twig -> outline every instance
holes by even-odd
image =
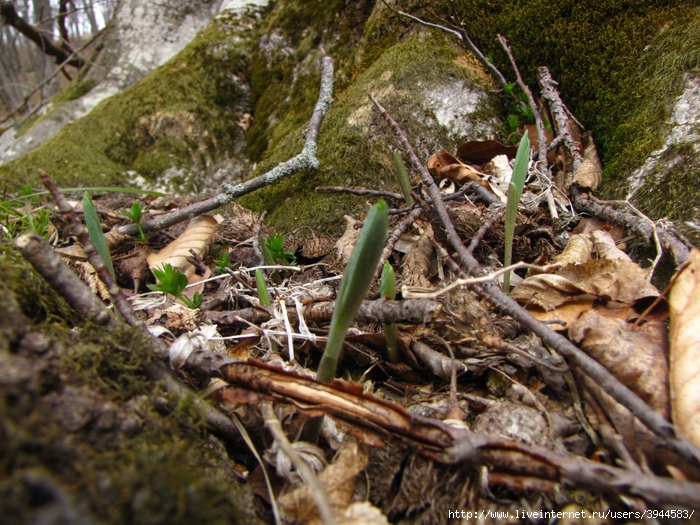
[[[333,60],[329,57],[323,57],[321,71],[321,85],[319,97],[306,132],[306,141],[301,153],[285,162],[279,164],[274,168],[266,173],[239,184],[233,185],[225,183],[221,185],[221,192],[216,196],[194,204],[181,208],[152,220],[142,222],[141,226],[145,232],[165,228],[182,221],[218,208],[240,197],[258,189],[272,184],[283,178],[294,174],[304,169],[315,170],[320,166],[316,155],[318,136],[325,116],[332,106],[333,76]],[[139,233],[135,224],[123,225],[118,229],[119,233],[133,236]]]
[[[341,192],[356,195],[369,195],[373,196],[386,197],[400,201],[404,201],[404,196],[401,194],[393,192],[381,190],[376,190],[360,188],[339,187],[329,186],[320,186],[315,188],[316,191],[324,191]]]
[[[399,239],[411,226],[416,219],[421,215],[422,211],[420,207],[419,207],[410,212],[408,217],[396,226],[389,236],[384,249],[381,255],[376,272],[376,273],[380,273],[386,260],[387,260],[391,254],[396,243]]]
[[[497,222],[501,220],[505,214],[506,210],[505,206],[502,206],[488,219],[481,226],[477,232],[473,237],[469,245],[466,249],[468,253],[473,254],[473,253],[483,239],[487,232],[491,230]]]
[[[573,138],[569,124],[569,117],[556,87],[557,83],[552,77],[547,67],[541,66],[538,71],[538,75],[541,86],[542,97],[548,101],[550,111],[556,122],[559,135],[563,136],[563,141],[573,157],[573,172],[576,173],[584,159],[581,153],[579,145]]]
[[[437,307],[436,301],[417,300],[410,299],[401,301],[387,301],[383,300],[369,301],[362,301],[356,317],[359,322],[388,324],[392,323],[423,324],[429,323]],[[258,309],[248,308],[234,311],[208,311],[202,313],[206,318],[214,322],[229,324],[245,324],[249,323],[258,324],[268,321],[272,317],[266,312]],[[335,301],[309,303],[303,309],[303,315],[307,322],[316,323],[322,323],[330,321],[335,305]],[[296,312],[290,310],[289,315],[292,322],[297,322]]]
[[[527,84],[523,81],[510,47],[507,41],[502,35],[498,34],[498,40],[508,56],[516,74],[517,82],[520,87],[527,96],[529,106],[534,115],[538,141],[538,160],[543,163],[544,169],[548,171],[547,162],[547,149],[545,131],[542,118],[541,113]]]
[[[261,404],[262,413],[265,426],[272,435],[280,449],[287,455],[304,481],[310,486],[311,490],[310,492],[315,501],[324,525],[332,525],[337,523],[337,521],[325,489],[318,478],[305,461],[301,458],[287,438],[281,425],[274,411],[273,405],[270,401],[266,401]]]
[[[73,235],[76,235],[84,250],[90,263],[95,269],[100,279],[107,288],[115,307],[130,326],[140,326],[141,322],[136,316],[123,290],[118,286],[92,242],[86,229],[63,194],[56,186],[44,170],[39,168],[38,172],[44,185],[52,195],[60,212],[65,216]]]
[[[508,83],[498,69],[490,62],[486,58],[480,50],[475,45],[468,36],[462,25],[457,28],[451,28],[424,20],[408,13],[398,10],[383,0],[384,4],[391,10],[398,14],[421,24],[427,27],[435,28],[449,33],[457,37],[469,51],[471,51],[479,61],[491,74],[500,86],[505,89]]]
[[[588,198],[588,194],[583,192],[575,183],[571,189],[574,205],[577,210],[586,212],[612,223],[628,228],[635,233],[644,238],[649,242],[653,239],[654,230],[647,222],[632,214],[616,210],[611,207],[596,203]],[[677,266],[682,265],[689,257],[689,248],[670,231],[662,228],[657,228],[656,232],[662,245],[672,252]]]
[[[260,245],[260,237],[264,220],[267,214],[267,211],[263,211],[258,220],[256,224],[253,236],[252,248],[255,255],[258,260],[258,265],[264,265],[268,263],[263,255]]]
[[[577,347],[562,335],[553,331],[545,324],[537,320],[519,304],[503,292],[496,283],[488,282],[481,284],[472,284],[471,288],[481,297],[489,302],[503,314],[508,315],[540,337],[543,342],[553,348],[562,356],[578,367],[595,381],[610,395],[628,409],[654,433],[663,439],[665,443],[685,460],[695,465],[700,465],[700,450],[677,431],[675,427],[647,405],[644,401],[612,375],[608,370]],[[419,172],[428,193],[432,197],[434,208],[443,224],[447,238],[457,253],[463,266],[475,277],[482,275],[483,269],[476,259],[468,252],[459,237],[443,203],[439,197],[439,190],[426,168],[420,161],[401,128],[372,95],[368,95],[395,132],[414,166]]]

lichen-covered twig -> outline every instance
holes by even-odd
[[[569,124],[569,118],[568,113],[564,105],[556,88],[557,83],[552,77],[547,67],[543,66],[538,69],[538,77],[540,82],[542,97],[548,102],[550,111],[556,123],[558,135],[563,137],[563,141],[573,158],[573,172],[576,172],[584,160],[578,143],[573,138]]]
[[[306,132],[306,138],[304,147],[301,153],[285,162],[279,164],[271,170],[257,177],[236,185],[222,184],[220,193],[216,196],[194,204],[179,209],[155,219],[142,222],[141,225],[144,231],[151,231],[168,227],[182,221],[211,211],[231,202],[237,198],[274,183],[283,178],[294,174],[304,169],[316,170],[320,166],[316,155],[318,138],[321,126],[325,116],[332,106],[333,80],[334,61],[328,56],[322,58],[321,69],[321,84],[319,97]],[[130,235],[138,235],[136,224],[121,226],[118,231],[123,234]]]
[[[543,342],[555,350],[572,364],[579,368],[600,385],[603,390],[628,409],[654,433],[662,439],[673,450],[686,461],[696,466],[700,466],[700,450],[677,431],[673,425],[652,409],[638,396],[611,374],[608,370],[577,347],[562,335],[553,331],[545,324],[537,320],[525,309],[502,291],[496,283],[488,282],[469,285],[471,289],[494,306],[504,315],[508,315],[540,337]],[[440,197],[439,190],[425,166],[421,163],[402,129],[373,96],[368,95],[395,132],[415,168],[420,174],[426,189],[433,200],[433,205],[443,225],[448,240],[457,253],[461,263],[471,275],[477,277],[483,274],[483,269],[476,259],[468,252],[460,239]]]

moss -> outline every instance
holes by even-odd
[[[316,173],[303,172],[241,199],[241,204],[257,210],[268,210],[271,225],[281,230],[304,226],[327,230],[336,234],[343,230],[342,216],[347,213],[356,213],[366,200],[338,194],[315,192],[315,187],[321,185],[360,186],[398,190],[390,147],[399,144],[365,95],[373,92],[401,124],[421,157],[425,159],[439,148],[453,149],[456,145],[449,132],[437,125],[434,114],[420,107],[425,89],[453,83],[457,80],[468,83],[478,82],[466,67],[460,66],[456,59],[464,53],[454,42],[438,33],[417,31],[388,50],[343,93],[337,96],[337,102],[324,121],[318,146],[318,156],[321,167]],[[256,172],[263,172],[299,153],[303,146],[302,131],[308,123],[313,105],[309,105],[301,123],[296,120],[275,124],[286,132]],[[308,98],[317,99],[319,77],[314,75],[312,82],[308,82]],[[277,131],[274,127],[270,135],[276,136]],[[485,104],[481,111],[489,112]]]
[[[27,326],[7,326],[8,318],[0,318],[0,360],[14,372],[11,379],[0,384],[0,514],[6,524],[36,523],[49,514],[58,521],[115,524],[214,524],[259,523],[253,514],[253,496],[232,474],[232,464],[222,444],[209,436],[202,420],[195,414],[188,399],[174,400],[149,378],[144,370],[154,359],[150,338],[130,327],[110,331],[88,325],[75,332],[65,322],[77,317],[66,311],[65,304],[12,248],[3,244],[0,260],[0,302],[11,310],[13,322],[22,322]],[[150,400],[159,399],[174,408],[167,415],[159,414]],[[66,316],[56,323],[58,314]],[[18,314],[18,307],[27,315]]]
[[[67,126],[56,136],[35,150],[14,161],[0,167],[0,175],[15,180],[37,181],[36,168],[42,168],[51,174],[57,183],[72,186],[86,184],[109,184],[124,185],[124,173],[132,169],[154,177],[160,174],[170,166],[190,166],[201,157],[199,153],[204,152],[208,161],[234,156],[242,147],[243,138],[242,131],[236,122],[236,114],[242,114],[247,108],[247,94],[240,79],[245,77],[247,65],[247,40],[239,40],[246,30],[240,21],[227,19],[215,21],[178,55],[133,87],[100,103],[89,115]],[[186,116],[179,129],[184,136],[178,144],[169,133],[152,133],[144,140],[144,131],[159,115]],[[61,96],[70,97],[89,86],[89,79]]]

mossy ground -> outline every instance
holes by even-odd
[[[143,368],[154,359],[146,337],[129,328],[108,333],[102,328],[83,325],[77,333],[64,320],[66,305],[13,249],[4,246],[0,255],[0,291],[4,315],[11,315],[14,325],[7,327],[8,317],[0,321],[0,359],[6,372],[0,390],[0,512],[6,524],[37,523],[44,514],[73,523],[147,524],[213,524],[256,523],[251,493],[243,489],[232,473],[232,465],[222,444],[208,435],[204,424],[185,403],[173,400],[148,378]],[[175,408],[165,415],[154,410],[153,400],[160,398]]]

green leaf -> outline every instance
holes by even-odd
[[[517,211],[524,187],[525,181],[527,177],[527,170],[529,162],[530,150],[530,143],[527,130],[526,130],[520,142],[516,156],[511,182],[509,185],[507,205],[506,209],[504,249],[504,266],[510,266],[512,257],[512,248]],[[504,292],[510,293],[510,271],[504,275]]]
[[[265,280],[263,273],[260,269],[256,269],[256,284],[258,293],[258,297],[262,306],[270,306],[271,303]]]
[[[385,261],[381,275],[381,279],[380,292],[382,297],[390,300],[394,300],[396,295],[395,277],[395,273],[391,264],[387,261]]]
[[[406,204],[410,206],[413,205],[413,199],[411,193],[411,184],[405,167],[398,151],[394,149],[393,155],[395,166],[397,171],[398,181],[405,199]]]
[[[335,304],[326,348],[318,368],[317,379],[323,382],[329,382],[334,379],[340,352],[348,329],[352,323],[361,303],[364,299],[374,276],[377,265],[386,241],[388,228],[388,206],[384,200],[380,199],[369,211],[345,269]]]
[[[111,254],[106,239],[102,230],[101,224],[93,202],[89,194],[86,191],[83,198],[83,209],[89,236],[92,242],[112,277],[116,280]]]

